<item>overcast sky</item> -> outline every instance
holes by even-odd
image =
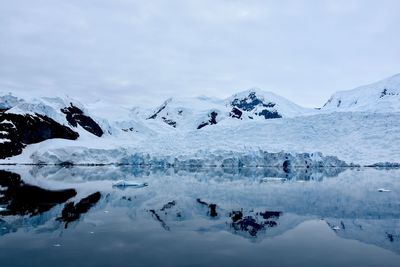
[[[236,92],[254,87],[274,92],[304,106],[313,107],[321,106],[334,91],[348,89],[384,78],[400,72],[400,1],[396,0],[291,0],[260,1],[214,0],[182,1],[168,0],[163,1],[143,0],[13,0],[0,2],[0,91],[46,95],[67,95],[86,101],[104,98],[127,105],[136,104],[147,99],[157,103],[170,95],[190,96],[205,95],[226,97]]]

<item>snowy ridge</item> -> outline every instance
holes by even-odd
[[[324,106],[321,110],[330,111],[357,111],[380,112],[400,112],[400,73],[386,79],[364,86],[359,87],[352,90],[338,92],[333,95]]]
[[[257,88],[253,88],[236,94],[229,98],[225,102],[230,106],[236,99],[242,100],[246,100],[247,103],[251,103],[252,101],[251,97],[254,96],[256,100],[261,101],[263,105],[257,105],[255,110],[251,110],[253,114],[257,113],[262,112],[262,108],[268,107],[270,111],[275,111],[282,117],[294,117],[306,115],[310,115],[315,114],[315,110],[307,108],[302,107],[282,97],[271,92],[265,91]]]
[[[86,115],[92,116],[91,112],[81,103],[78,100],[67,97],[62,98],[60,97],[47,97],[27,99],[28,100],[20,99],[9,94],[4,96],[0,96],[0,101],[5,101],[0,103],[9,103],[5,112],[5,113],[14,114],[26,115],[27,114],[33,115],[38,114],[46,116],[54,120],[62,125],[69,125],[65,115],[60,110],[64,108],[72,105],[78,108],[83,111]],[[105,129],[109,129],[111,128],[107,121],[101,118],[94,116],[95,120]],[[86,131],[83,131],[78,127],[77,131],[84,135]],[[7,96],[9,96],[5,99],[2,99]]]
[[[400,151],[400,123],[400,98],[399,94],[400,74],[386,80],[364,87],[336,93],[321,110],[303,108],[277,95],[257,89],[252,89],[238,93],[226,99],[219,99],[203,96],[195,98],[169,98],[159,106],[152,109],[137,107],[126,108],[113,106],[106,102],[99,101],[86,105],[68,97],[60,98],[47,97],[30,99],[22,99],[9,94],[0,96],[0,146],[2,150],[0,163],[57,164],[63,163],[84,164],[167,164],[189,165],[197,162],[201,166],[215,165],[224,166],[228,160],[234,160],[227,165],[238,166],[250,158],[252,163],[243,163],[249,166],[283,166],[283,155],[291,157],[291,163],[302,162],[300,166],[308,166],[302,155],[323,155],[322,166],[330,166],[355,163],[354,164],[373,166],[378,163],[385,162],[384,166],[398,166]],[[276,156],[281,159],[276,162],[266,161],[263,153]],[[330,157],[335,157],[336,161],[329,161]]]

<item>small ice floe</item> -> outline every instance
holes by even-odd
[[[55,244],[52,246],[57,247],[61,247],[61,244]]]
[[[93,234],[95,233],[92,231],[88,233]]]
[[[104,210],[104,213],[109,213],[109,211],[108,210]]]
[[[131,187],[136,188],[140,188],[148,186],[148,183],[135,182],[131,181],[129,181],[121,180],[113,184],[113,187],[122,188]]]
[[[266,183],[276,183],[288,181],[287,180],[286,178],[270,177],[264,177],[266,178],[262,178],[261,181],[261,182]]]
[[[378,191],[379,192],[390,192],[390,190],[388,189],[383,188],[379,188]]]
[[[338,231],[342,229],[338,226],[334,226],[333,225],[332,230],[337,231]]]
[[[0,212],[7,211],[7,208],[1,207],[0,208]]]

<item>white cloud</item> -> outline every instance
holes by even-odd
[[[398,33],[400,2],[376,0],[337,0],[315,1],[311,0],[273,1],[210,1],[160,1],[98,0],[94,1],[68,0],[16,0],[1,2],[0,8],[0,91],[27,92],[34,94],[67,94],[87,101],[95,98],[108,98],[127,105],[148,98],[158,102],[170,95],[196,95],[205,94],[223,97],[240,90],[255,86],[275,92],[305,106],[321,106],[333,91],[347,89],[383,78],[399,72],[400,40]]]

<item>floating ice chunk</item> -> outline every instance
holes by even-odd
[[[61,244],[55,244],[52,246],[57,247],[61,247]]]
[[[379,192],[390,192],[390,190],[388,189],[383,188],[379,188],[378,191]]]
[[[332,230],[337,231],[341,229],[339,226],[334,226],[333,225]]]
[[[7,209],[3,207],[0,207],[0,212],[7,211]]]
[[[140,188],[148,186],[148,183],[144,183],[129,181],[121,180],[113,184],[113,187],[117,187],[121,188],[130,187]]]

